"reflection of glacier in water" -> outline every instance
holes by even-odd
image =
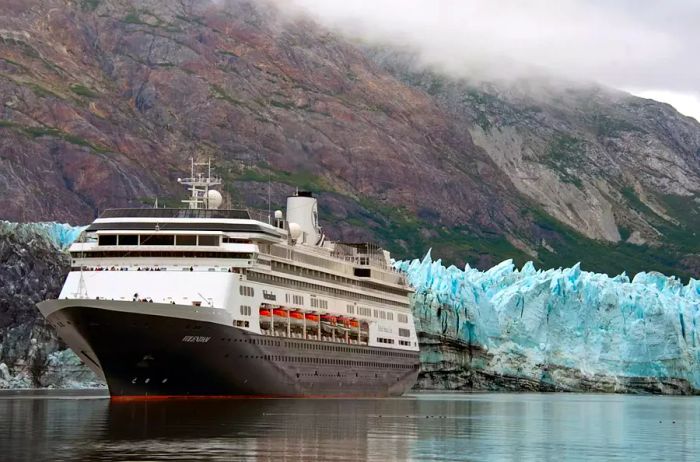
[[[447,268],[438,260],[433,262],[429,252],[423,260],[397,262],[394,266],[406,272],[416,291],[413,307],[418,329],[427,337],[453,339],[484,352],[468,365],[495,375],[517,377],[549,384],[557,388],[579,389],[581,380],[594,382],[602,377],[617,378],[610,383],[610,390],[623,390],[633,378],[658,378],[671,388],[648,387],[649,383],[637,384],[644,388],[668,392],[689,391],[688,386],[700,390],[700,281],[692,279],[685,286],[676,278],[654,273],[639,273],[631,280],[624,274],[615,277],[583,271],[578,264],[567,269],[536,270],[531,262],[518,271],[510,259],[484,272],[466,266],[464,270],[451,266]],[[440,349],[424,349],[423,362],[434,366],[449,360]]]

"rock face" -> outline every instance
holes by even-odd
[[[417,71],[410,55],[371,49],[367,52],[385,69],[407,84],[431,94],[440,107],[468,126],[472,138],[510,179],[515,188],[529,199],[539,211],[576,230],[588,238],[617,245],[608,249],[626,254],[627,244],[633,244],[642,253],[644,247],[664,247],[675,256],[678,268],[697,276],[697,263],[682,260],[698,254],[700,247],[696,232],[700,223],[700,128],[697,121],[676,112],[671,106],[598,86],[549,79],[545,77],[505,82],[478,82],[452,78],[429,71]],[[527,254],[547,265],[556,263],[550,254],[566,252],[560,243],[545,242],[551,239],[544,235],[539,243],[521,247]],[[638,271],[644,268],[630,262],[616,268]],[[658,267],[650,262],[646,268]],[[533,242],[525,237],[522,243]]]
[[[57,297],[69,268],[69,259],[54,242],[46,226],[0,222],[0,388],[18,388],[54,386],[67,387],[95,384],[96,380],[93,373],[58,339],[52,328],[45,323],[35,304],[45,299]]]
[[[321,192],[322,217],[332,236],[350,240],[378,240],[402,257],[422,253],[430,247],[452,261],[488,267],[505,258],[530,259],[549,266],[570,265],[582,259],[589,268],[607,271],[653,269],[685,275],[698,275],[698,184],[700,126],[664,105],[601,89],[527,84],[476,86],[448,77],[414,70],[409,60],[389,51],[367,50],[302,19],[286,19],[263,1],[200,1],[30,0],[5,2],[0,21],[0,218],[22,221],[54,220],[87,223],[103,208],[154,202],[173,204],[183,195],[174,180],[186,172],[190,155],[213,156],[226,182],[226,202],[243,201],[266,208],[268,181],[272,183],[273,206],[283,204],[283,195],[297,187]]]
[[[625,274],[614,277],[581,271],[578,265],[568,269],[536,270],[530,262],[519,270],[508,260],[484,272],[468,267],[463,271],[453,266],[446,268],[438,261],[433,262],[429,254],[424,259],[397,263],[416,290],[412,305],[421,342],[422,367],[419,388],[446,389],[636,392],[679,394],[700,394],[700,295],[700,281],[692,279],[685,286],[677,278],[669,278],[657,273],[639,273],[631,281]]]

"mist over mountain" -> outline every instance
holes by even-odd
[[[548,69],[507,79],[470,79],[429,61],[409,43],[370,41],[359,32],[355,39],[302,15],[280,12],[278,4],[237,0],[210,2],[186,1],[34,0],[7,2],[0,13],[0,218],[23,221],[53,220],[86,223],[107,207],[136,206],[158,202],[174,205],[185,195],[174,180],[187,170],[190,156],[211,156],[226,181],[225,196],[229,205],[246,203],[267,208],[267,183],[272,182],[273,207],[282,205],[284,196],[298,187],[319,192],[322,223],[331,237],[349,240],[379,240],[401,258],[421,255],[429,248],[449,261],[485,267],[508,257],[550,266],[571,265],[580,259],[586,269],[610,272],[655,270],[687,276],[700,274],[700,247],[695,233],[700,229],[700,124],[665,105],[596,84],[583,84],[561,76],[543,77]]]

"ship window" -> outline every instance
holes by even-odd
[[[198,238],[198,245],[203,246],[218,246],[219,244],[219,236],[205,235],[199,235]]]
[[[154,235],[141,235],[141,245],[151,246],[162,245],[174,245],[174,235],[156,234]]]
[[[194,246],[196,245],[197,237],[196,235],[177,235],[176,238],[176,245],[181,245]]]
[[[402,323],[407,323],[408,321],[408,316],[404,314],[398,314],[398,321]]]
[[[240,308],[240,314],[246,316],[250,316],[252,312],[252,310],[250,306],[241,305]]]
[[[352,314],[354,314],[354,306],[349,304],[347,306],[347,313]]]
[[[409,329],[399,328],[398,332],[400,337],[410,337],[410,331]]]
[[[393,313],[394,312],[386,312],[386,316],[387,320],[393,321],[394,318]]]
[[[255,296],[254,295],[254,288],[247,286],[243,286],[243,285],[239,287],[239,291],[240,295],[251,297]]]
[[[138,245],[138,235],[119,235],[118,240],[118,245],[128,245],[133,246]]]
[[[115,235],[99,235],[98,240],[98,245],[103,246],[108,246],[117,245],[117,236]]]

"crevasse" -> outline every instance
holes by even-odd
[[[494,373],[539,379],[544,368],[555,366],[575,370],[583,376],[674,378],[687,381],[694,389],[700,389],[700,281],[692,279],[685,285],[678,279],[653,272],[637,274],[631,281],[624,273],[614,277],[581,270],[580,263],[565,269],[537,270],[530,261],[518,270],[510,259],[484,272],[467,266],[462,270],[454,266],[445,267],[440,260],[433,261],[429,252],[422,260],[396,262],[394,267],[405,272],[415,291],[412,303],[418,331],[455,339],[486,349],[493,356],[488,366]]]

